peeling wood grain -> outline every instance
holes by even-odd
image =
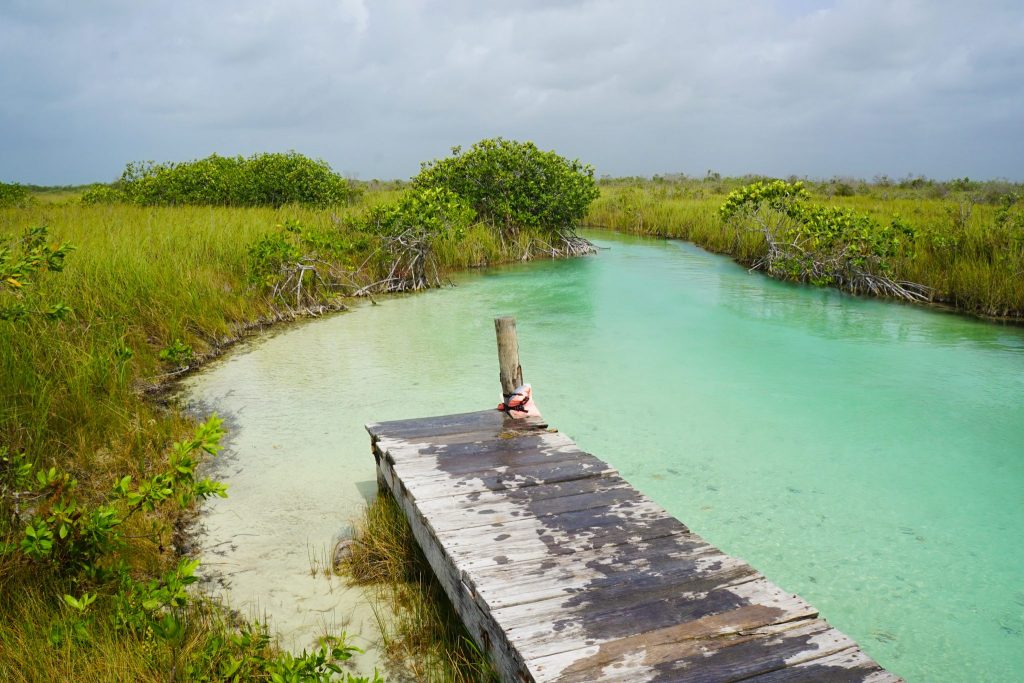
[[[368,425],[381,486],[389,490],[408,517],[414,536],[467,627],[506,681],[755,681],[763,683],[830,681],[885,683],[901,680],[875,663],[848,638],[828,625],[809,604],[768,581],[748,564],[716,549],[623,480],[612,466],[579,449],[569,437],[550,431],[541,419],[509,420],[497,410]]]

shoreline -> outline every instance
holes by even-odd
[[[777,281],[799,286],[806,286],[818,289],[831,289],[853,297],[914,306],[939,312],[959,315],[988,323],[1013,327],[1024,327],[1024,310],[1013,316],[994,316],[961,307],[942,299],[923,301],[908,301],[882,296],[852,292],[832,285],[819,285],[776,278],[760,270],[749,268],[750,264],[727,250],[717,250],[710,246],[685,237],[671,235],[664,232],[640,232],[593,224],[582,225],[580,229],[610,232],[657,239],[687,242],[711,253],[729,257],[734,262],[741,266]]]

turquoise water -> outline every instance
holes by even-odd
[[[749,561],[784,588],[804,596],[878,661],[912,681],[1020,681],[1024,670],[1024,331],[915,308],[775,282],[685,243],[638,240],[598,232],[590,237],[607,249],[587,259],[538,263],[463,276],[454,288],[394,299],[293,328],[252,345],[190,381],[190,396],[231,415],[235,433],[224,473],[232,495],[208,509],[211,547],[226,539],[269,563],[298,538],[315,547],[326,545],[374,486],[365,422],[485,408],[499,401],[492,317],[500,313],[517,316],[523,367],[544,416],[713,543]],[[241,590],[258,600],[262,590],[280,590],[309,558],[301,560]],[[301,580],[285,602],[304,599]]]

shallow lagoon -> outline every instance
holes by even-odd
[[[489,270],[458,277],[457,287],[361,305],[355,311],[294,326],[245,346],[186,383],[185,392],[195,404],[227,414],[233,438],[216,471],[230,486],[230,498],[209,503],[203,514],[207,574],[229,585],[232,604],[267,614],[287,645],[301,648],[326,625],[373,633],[373,620],[362,592],[312,574],[376,484],[364,422],[488,408],[499,401],[492,317],[503,312],[518,316],[522,363],[545,417],[713,543],[749,561],[782,586],[805,597],[880,662],[911,681],[1016,681],[1024,665],[1024,330],[982,323],[964,317],[772,281],[686,243],[643,240],[596,232],[589,236],[606,249],[594,257]]]

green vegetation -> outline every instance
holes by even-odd
[[[0,663],[5,680],[76,678],[99,674],[111,679],[154,680],[194,680],[329,680],[357,650],[338,638],[325,638],[316,650],[296,656],[275,651],[264,626],[228,623],[213,604],[189,591],[199,561],[185,559],[153,579],[138,578],[130,565],[129,538],[158,545],[164,542],[159,524],[131,524],[133,518],[170,506],[185,510],[196,498],[227,495],[223,484],[195,477],[199,453],[216,454],[223,431],[215,415],[199,427],[192,439],[173,443],[165,470],[134,484],[129,474],[116,481],[109,495],[96,502],[80,502],[77,479],[54,466],[34,468],[24,455],[1,453],[4,514],[20,542],[6,541],[0,548],[5,578],[23,576],[42,577],[49,596],[36,585],[15,586],[23,590],[5,590],[0,605],[5,615],[18,615],[20,619],[0,633],[6,656]],[[120,651],[119,642],[137,647],[141,656],[129,657]],[[344,674],[349,683],[367,680]]]
[[[212,155],[204,159],[177,163],[136,162],[128,164],[118,182],[111,186],[98,186],[85,192],[82,197],[84,203],[105,204],[121,201],[144,205],[158,205],[265,206],[278,207],[289,204],[298,204],[323,207],[347,204],[353,197],[353,191],[349,183],[321,160],[313,160],[295,152],[258,154],[247,158]]]
[[[154,166],[110,187],[106,200],[28,201],[0,209],[0,399],[0,678],[16,681],[95,678],[102,680],[320,680],[330,676],[354,651],[341,640],[327,640],[313,652],[296,657],[276,650],[263,627],[229,619],[218,606],[188,591],[196,565],[180,555],[182,523],[197,498],[226,493],[217,483],[194,477],[199,453],[215,451],[220,424],[209,422],[199,430],[177,411],[155,400],[167,382],[198,366],[253,329],[278,321],[344,307],[344,298],[437,285],[450,270],[550,254],[548,237],[539,226],[495,226],[479,220],[467,199],[443,187],[381,187],[365,195],[346,193],[346,204],[295,201],[284,206],[230,207],[202,192],[196,170],[239,166],[208,159],[181,170],[175,165]],[[135,196],[129,182],[143,183]]]
[[[928,289],[915,283],[896,281],[891,278],[892,258],[902,251],[913,252],[917,232],[897,217],[883,227],[870,217],[847,209],[809,204],[810,195],[800,182],[789,183],[777,180],[768,182],[760,181],[731,192],[718,211],[727,225],[737,231],[756,231],[762,235],[766,252],[752,264],[754,268],[764,270],[772,276],[824,286],[835,286],[856,293],[883,295],[915,301],[927,301]]]
[[[12,184],[0,182],[0,208],[7,207],[16,207],[28,205],[32,200],[28,187],[15,183]]]
[[[797,184],[721,177],[602,181],[599,200],[591,169],[531,145],[496,139],[426,165],[411,185],[377,183],[358,189],[319,163],[294,154],[208,159],[182,164],[130,165],[121,181],[108,186],[48,191],[16,185],[0,185],[0,651],[0,679],[21,680],[97,678],[101,680],[305,680],[329,677],[354,651],[341,640],[328,640],[314,652],[296,657],[277,651],[263,627],[233,620],[215,605],[188,592],[196,566],[179,554],[181,524],[196,498],[225,493],[217,484],[194,476],[199,455],[216,450],[221,428],[215,420],[197,428],[179,413],[153,400],[169,380],[197,367],[251,330],[273,322],[344,307],[344,297],[413,290],[438,284],[450,270],[548,255],[583,253],[589,248],[573,231],[584,214],[591,223],[629,232],[686,238],[784,278],[891,295],[868,284],[889,281],[972,313],[1018,319],[1024,315],[1024,208],[1020,186],[962,180],[941,184],[923,180]],[[397,605],[398,620],[381,622],[394,658],[436,680],[488,677],[486,665],[458,626],[387,498],[373,506],[349,569],[362,581],[381,583],[381,598]]]
[[[42,272],[59,272],[63,270],[65,258],[72,247],[68,244],[48,244],[48,230],[43,225],[28,229],[15,246],[0,244],[0,320],[23,320],[31,315],[42,315],[51,320],[63,320],[71,313],[71,309],[63,303],[54,303],[44,309],[36,297],[33,283]]]
[[[422,164],[421,172],[413,180],[414,187],[424,189],[445,189],[465,199],[482,221],[498,229],[501,236],[513,236],[521,229],[536,229],[546,236],[552,249],[570,254],[585,253],[590,248],[576,237],[575,230],[590,205],[599,195],[592,168],[576,160],[570,161],[551,151],[542,151],[533,144],[495,138],[479,141],[465,152],[459,147],[453,148],[451,157]]]
[[[5,680],[75,680],[96,676],[103,680],[327,680],[356,651],[339,639],[328,640],[315,650],[296,657],[276,650],[263,626],[231,622],[215,605],[188,592],[197,563],[175,556],[176,522],[196,498],[226,493],[220,484],[194,476],[200,452],[215,453],[222,431],[215,417],[164,451],[172,436],[188,433],[182,418],[144,401],[135,364],[143,363],[147,374],[192,360],[192,345],[169,335],[166,345],[157,344],[139,301],[175,306],[188,296],[180,271],[172,275],[152,266],[134,273],[140,280],[111,285],[131,274],[125,265],[146,262],[154,242],[121,242],[86,222],[88,233],[67,229],[87,246],[69,258],[70,244],[50,241],[48,229],[34,226],[2,246],[0,306],[6,313],[0,325],[3,406],[0,449],[0,676]],[[168,271],[187,265],[189,232],[184,229],[166,255]],[[36,206],[1,213],[4,235],[27,215],[53,211]],[[151,288],[162,274],[177,284],[163,293]],[[66,206],[78,219],[95,210]],[[121,223],[124,241],[134,229]],[[197,331],[187,330],[181,335],[194,341]],[[128,291],[139,299],[118,302]],[[223,272],[219,281],[231,280],[231,272]],[[223,319],[227,310],[212,311]]]
[[[836,266],[847,257],[862,259],[867,273],[910,285],[910,289],[926,295],[927,300],[980,316],[1008,320],[1024,320],[1024,187],[1000,181],[979,182],[962,179],[944,183],[914,177],[897,182],[882,177],[871,183],[847,179],[803,184],[807,196],[798,201],[809,211],[799,222],[789,216],[787,231],[799,225],[799,249],[825,249]],[[727,210],[729,221],[719,211],[731,193],[761,181],[770,183],[774,180],[755,177],[724,179],[710,172],[706,178],[666,177],[601,181],[602,196],[593,205],[586,219],[587,224],[633,233],[687,239],[711,250],[733,256],[740,263],[769,270],[766,260],[771,248],[762,226],[751,222],[752,216]],[[845,287],[851,290],[907,298],[883,285],[877,290],[838,268],[819,273],[794,263],[795,252],[780,260],[773,259],[776,276]],[[785,211],[774,214],[776,220],[785,216]],[[759,202],[747,201],[747,209]]]
[[[407,670],[416,680],[440,683],[475,683],[498,680],[485,655],[479,651],[463,627],[459,618],[416,543],[404,514],[390,495],[381,493],[367,508],[358,526],[351,554],[345,558],[339,571],[360,584],[377,588],[377,600],[385,607],[377,612],[386,654],[393,662]],[[393,617],[382,616],[390,611]]]

